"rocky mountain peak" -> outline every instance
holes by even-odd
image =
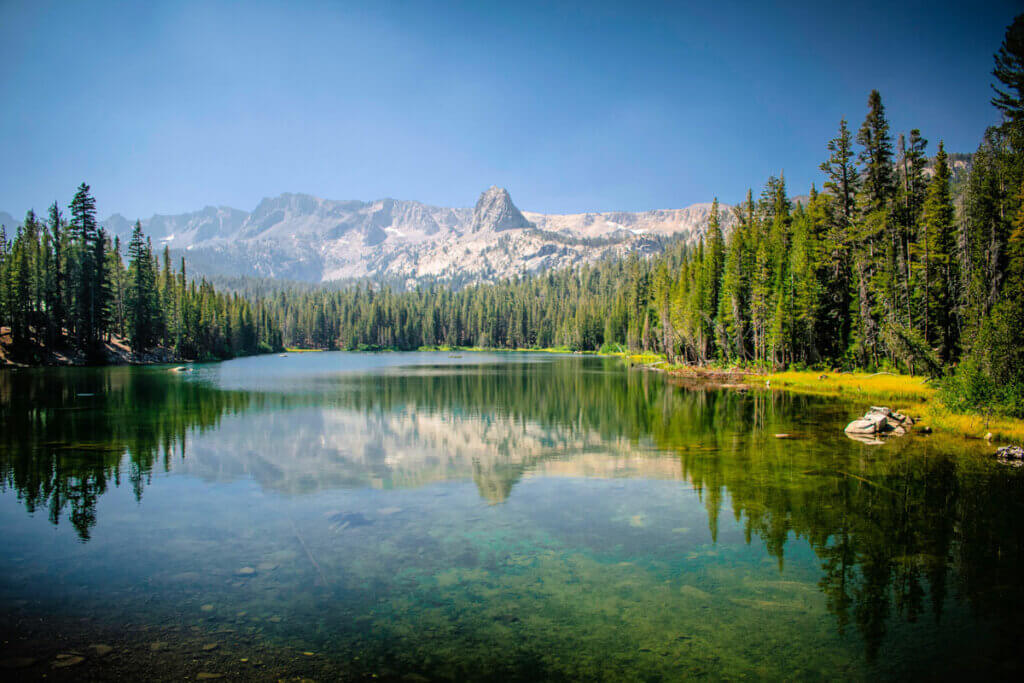
[[[178,215],[155,215],[141,222],[157,248],[169,247],[175,263],[183,255],[193,275],[275,277],[316,282],[376,277],[413,286],[420,282],[446,281],[456,286],[575,265],[629,253],[648,254],[663,248],[668,240],[681,239],[692,243],[706,232],[711,204],[697,204],[681,209],[570,214],[544,214],[518,210],[506,189],[494,186],[481,193],[475,207],[438,207],[416,201],[386,198],[371,201],[323,199],[310,195],[288,193],[262,200],[252,212],[218,206]],[[102,223],[109,233],[126,238],[134,221],[116,214]],[[727,231],[736,222],[729,206],[720,205],[722,228]],[[0,223],[6,224],[9,239],[20,221],[0,213]]]
[[[496,232],[506,230],[533,227],[532,223],[528,221],[513,203],[507,189],[492,186],[482,193],[474,209],[470,232],[477,232],[487,230]]]

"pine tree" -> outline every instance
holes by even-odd
[[[128,249],[129,262],[126,302],[128,313],[128,328],[131,347],[136,353],[145,351],[155,346],[159,339],[158,315],[160,302],[155,279],[155,270],[150,245],[142,233],[141,223],[137,221],[134,227]]]
[[[748,309],[747,266],[749,260],[747,237],[749,227],[748,216],[752,214],[752,201],[751,194],[748,190],[747,203],[750,211],[738,211],[738,224],[729,236],[724,259],[721,290],[716,319],[716,339],[722,358],[729,361],[741,361],[747,359],[746,335],[747,337],[746,314]]]
[[[954,356],[954,346],[956,339],[956,321],[953,309],[955,301],[955,287],[958,279],[955,269],[956,263],[954,256],[955,212],[952,201],[949,183],[951,174],[946,153],[940,140],[936,161],[935,173],[929,185],[923,211],[924,246],[924,258],[925,322],[923,332],[926,340],[939,346],[939,355],[943,362],[950,362]]]
[[[0,326],[5,323],[9,324],[11,320],[11,291],[9,277],[9,267],[11,262],[10,255],[10,244],[8,239],[5,225],[0,225]]]
[[[58,205],[55,201],[49,208],[48,225],[52,255],[49,260],[48,277],[46,292],[46,304],[49,321],[49,346],[54,347],[63,336],[63,331],[67,321],[67,286],[65,274],[66,270],[66,246],[65,225]]]
[[[890,211],[895,192],[892,142],[883,104],[877,90],[872,90],[868,101],[869,111],[858,133],[857,141],[863,148],[859,156],[864,172],[861,199],[863,218],[856,236],[860,248],[855,251],[854,259],[856,272],[859,321],[858,340],[861,348],[862,362],[876,365],[882,350],[879,345],[880,317],[891,319],[896,315],[897,302],[896,285],[896,253],[897,233]]]
[[[898,205],[896,244],[900,302],[898,308],[903,327],[912,327],[915,321],[915,312],[922,307],[916,295],[920,288],[914,285],[918,268],[915,262],[915,251],[919,230],[918,225],[927,187],[927,182],[924,174],[928,159],[925,153],[927,142],[921,135],[919,129],[911,129],[909,136],[909,148],[905,143],[903,135],[899,139],[900,154],[898,164],[899,168]]]
[[[706,247],[701,275],[703,282],[701,287],[703,296],[701,303],[702,323],[705,329],[704,334],[709,345],[713,343],[718,335],[716,328],[714,317],[718,310],[721,291],[725,254],[724,238],[722,233],[718,199],[713,200],[707,231],[705,237]]]
[[[125,336],[127,321],[127,275],[121,255],[121,249],[119,237],[114,237],[113,247],[106,252],[106,271],[108,275],[110,298],[110,309],[109,328],[111,332],[119,336]]]
[[[1016,127],[1024,126],[1024,13],[1017,16],[1007,30],[1003,41],[994,58],[995,66],[992,73],[999,81],[1002,87],[994,85],[992,87],[996,94],[991,101],[1009,123]]]
[[[30,327],[31,305],[30,307],[32,267],[25,228],[23,224],[18,228],[9,258],[7,284],[9,294],[7,307],[11,320],[12,340],[16,346],[24,347],[28,344],[31,332]]]
[[[77,348],[92,357],[97,353],[102,319],[102,296],[99,292],[99,283],[103,268],[102,259],[97,259],[97,255],[102,249],[94,199],[90,194],[90,187],[83,182],[79,187],[71,204],[71,227],[75,236],[73,285],[74,291],[74,312],[72,320],[77,342]]]
[[[824,257],[827,274],[826,299],[824,315],[830,328],[835,331],[831,355],[838,356],[846,351],[851,341],[852,265],[851,253],[854,240],[854,224],[857,217],[856,198],[860,185],[860,175],[854,160],[853,142],[846,120],[841,119],[838,135],[827,144],[830,158],[819,166],[827,177],[823,187],[830,192],[832,206],[826,240],[828,249]]]
[[[792,314],[794,357],[807,362],[817,362],[822,352],[818,345],[819,317],[821,312],[823,289],[819,267],[821,256],[820,232],[825,222],[821,206],[823,200],[812,184],[807,210],[800,206],[794,216],[793,225],[792,247],[790,251],[788,268],[792,284]]]
[[[864,191],[867,198],[867,212],[886,210],[894,191],[893,162],[893,147],[885,112],[879,92],[872,89],[868,101],[869,111],[857,135],[857,142],[863,148],[858,158],[864,169]]]

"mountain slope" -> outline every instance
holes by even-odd
[[[270,277],[315,282],[360,278],[384,278],[412,284],[422,279],[439,280],[457,284],[498,279],[524,273],[579,264],[631,252],[650,253],[661,250],[668,239],[696,240],[706,231],[711,204],[697,204],[684,209],[648,211],[637,213],[618,212],[551,215],[520,211],[505,188],[491,187],[481,194],[474,208],[450,208],[388,198],[369,202],[327,200],[304,194],[288,193],[262,200],[251,212],[221,206],[173,216],[155,215],[141,223],[157,250],[168,246],[175,260],[183,254],[191,274]],[[134,222],[116,213],[101,223],[110,234],[127,240]],[[727,228],[733,222],[730,206],[721,206],[722,225]]]

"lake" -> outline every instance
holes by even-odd
[[[1024,473],[993,462],[984,443],[939,435],[902,437],[877,447],[851,441],[841,429],[868,404],[781,392],[683,388],[659,373],[629,368],[617,359],[521,353],[307,353],[195,365],[189,374],[154,366],[0,371],[1,664],[17,677],[193,679],[201,673],[248,679],[376,677],[385,680],[669,680],[687,677],[728,678],[851,679],[1012,675],[1018,669],[1024,597]]]

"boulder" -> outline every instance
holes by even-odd
[[[1024,461],[1024,447],[1013,445],[998,448],[996,454],[997,458],[1003,461]]]
[[[912,419],[887,407],[877,406],[871,406],[868,411],[861,419],[855,420],[848,425],[845,430],[846,434],[852,438],[860,437],[889,436],[901,436],[906,434],[910,426],[915,423]],[[867,442],[863,437],[856,440]],[[871,442],[875,445],[881,442]]]
[[[902,422],[894,417],[890,416],[885,419],[885,431],[894,431],[897,429],[902,429]]]
[[[844,430],[847,434],[856,435],[873,435],[878,433],[878,421],[867,419],[865,418],[852,421]]]
[[[886,413],[872,411],[865,414],[863,418],[864,420],[872,422],[876,425],[876,432],[882,432],[891,430],[888,417]]]

